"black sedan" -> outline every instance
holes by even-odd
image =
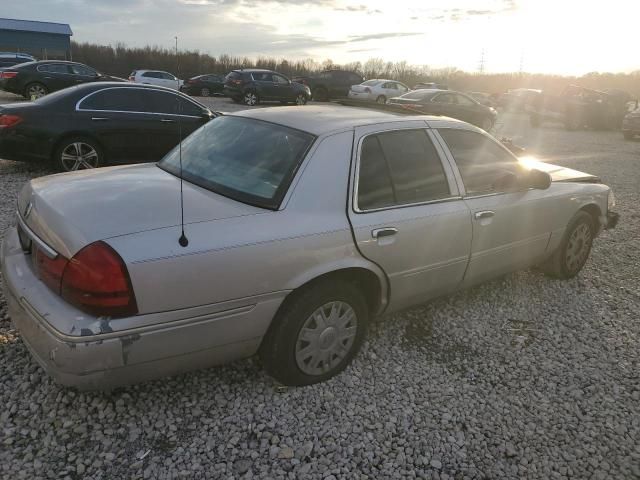
[[[213,95],[223,95],[224,83],[224,78],[222,75],[209,74],[205,75],[201,75],[193,77],[185,81],[180,90],[189,95],[207,97]]]
[[[86,65],[80,63],[64,61],[35,61],[0,69],[0,89],[23,96],[28,99],[36,99],[55,91],[79,84],[100,81],[125,81],[116,77],[105,75]]]
[[[102,165],[154,161],[159,160],[185,137],[215,116],[209,109],[183,94],[167,88],[149,85],[108,82],[82,85],[66,89],[30,102],[9,104],[0,106],[0,158],[21,161],[50,161],[57,170],[68,171],[97,167]]]
[[[433,115],[442,115],[462,120],[480,127],[487,131],[491,129],[495,123],[497,116],[496,110],[481,104],[476,100],[469,96],[456,91],[435,89],[425,89],[410,92],[400,97],[390,99],[388,103],[421,113]]]

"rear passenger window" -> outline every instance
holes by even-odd
[[[358,190],[358,207],[362,210],[366,210],[390,206],[395,204],[394,194],[386,161],[379,142],[377,136],[373,135],[364,139],[362,146],[360,160]]]
[[[170,114],[176,114],[192,116],[197,116],[201,115],[203,110],[193,103],[174,93],[154,90],[149,89],[144,91],[144,97],[149,106],[147,110],[153,113]]]
[[[363,143],[361,154],[358,193],[358,207],[363,210],[393,205],[402,205],[425,202],[450,197],[450,192],[447,179],[440,159],[435,148],[424,130],[400,130],[367,137]]]

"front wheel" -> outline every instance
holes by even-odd
[[[383,95],[377,96],[376,103],[381,104],[385,104],[387,100],[385,96]]]
[[[307,96],[304,94],[298,94],[296,97],[296,99],[295,104],[299,106],[306,105],[307,101]]]
[[[27,99],[34,100],[42,97],[48,94],[48,90],[46,86],[38,82],[34,82],[26,86],[25,91],[25,96]]]
[[[358,288],[352,284],[342,281],[320,283],[294,294],[277,315],[263,340],[259,353],[261,361],[269,374],[285,385],[298,386],[313,384],[329,379],[343,370],[351,361],[359,349],[366,336],[368,321],[368,310],[364,297]]]
[[[485,117],[482,121],[481,124],[481,128],[487,132],[489,132],[493,126],[493,121],[489,117]]]
[[[554,278],[567,279],[574,277],[581,271],[588,258],[596,231],[596,226],[593,217],[585,211],[580,211],[570,221],[564,236],[559,246],[551,257],[540,267],[543,272]]]
[[[249,91],[244,94],[243,101],[244,104],[250,106],[254,106],[258,104],[259,103],[259,99],[258,94],[252,91]]]
[[[61,142],[54,154],[54,163],[56,168],[61,171],[67,172],[85,169],[90,169],[99,167],[103,162],[102,148],[92,139],[83,137],[71,137]]]
[[[200,91],[200,96],[203,97],[207,97],[211,95],[210,89],[206,87],[202,87]]]

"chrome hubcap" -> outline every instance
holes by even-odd
[[[35,99],[42,97],[46,95],[46,91],[45,90],[42,86],[38,85],[34,85],[30,87],[29,88],[28,93],[30,98],[37,98]]]
[[[257,98],[255,94],[251,93],[247,93],[245,96],[245,103],[248,105],[252,106],[256,104]]]
[[[208,97],[210,93],[209,89],[205,88],[204,87],[201,91],[201,96],[206,97],[207,95]]]
[[[381,104],[385,104],[386,99],[382,97],[378,97],[377,102],[377,103]]]
[[[324,304],[312,313],[304,323],[298,335],[295,348],[295,356],[297,365],[303,373],[310,375],[321,375],[336,367],[349,353],[354,343],[357,331],[357,317],[352,307],[344,302],[336,301]]]
[[[296,98],[296,104],[299,105],[304,105],[305,103],[305,97],[302,95],[298,95]]]
[[[577,271],[585,262],[589,252],[591,243],[591,229],[586,223],[582,223],[573,231],[569,239],[566,251],[566,264],[570,271]]]
[[[61,162],[65,171],[73,171],[81,169],[88,169],[97,167],[99,159],[98,154],[92,146],[81,142],[75,142],[70,144],[62,151]]]
[[[483,122],[482,126],[483,130],[487,131],[488,132],[491,128],[491,121],[487,119],[486,118]]]

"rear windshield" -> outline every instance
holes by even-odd
[[[264,208],[274,209],[278,208],[298,167],[315,138],[313,135],[276,124],[247,118],[228,116],[220,116],[210,121],[182,142],[182,175],[183,179],[212,191],[239,201]],[[180,176],[180,149],[176,147],[158,163],[159,167],[175,175]]]

